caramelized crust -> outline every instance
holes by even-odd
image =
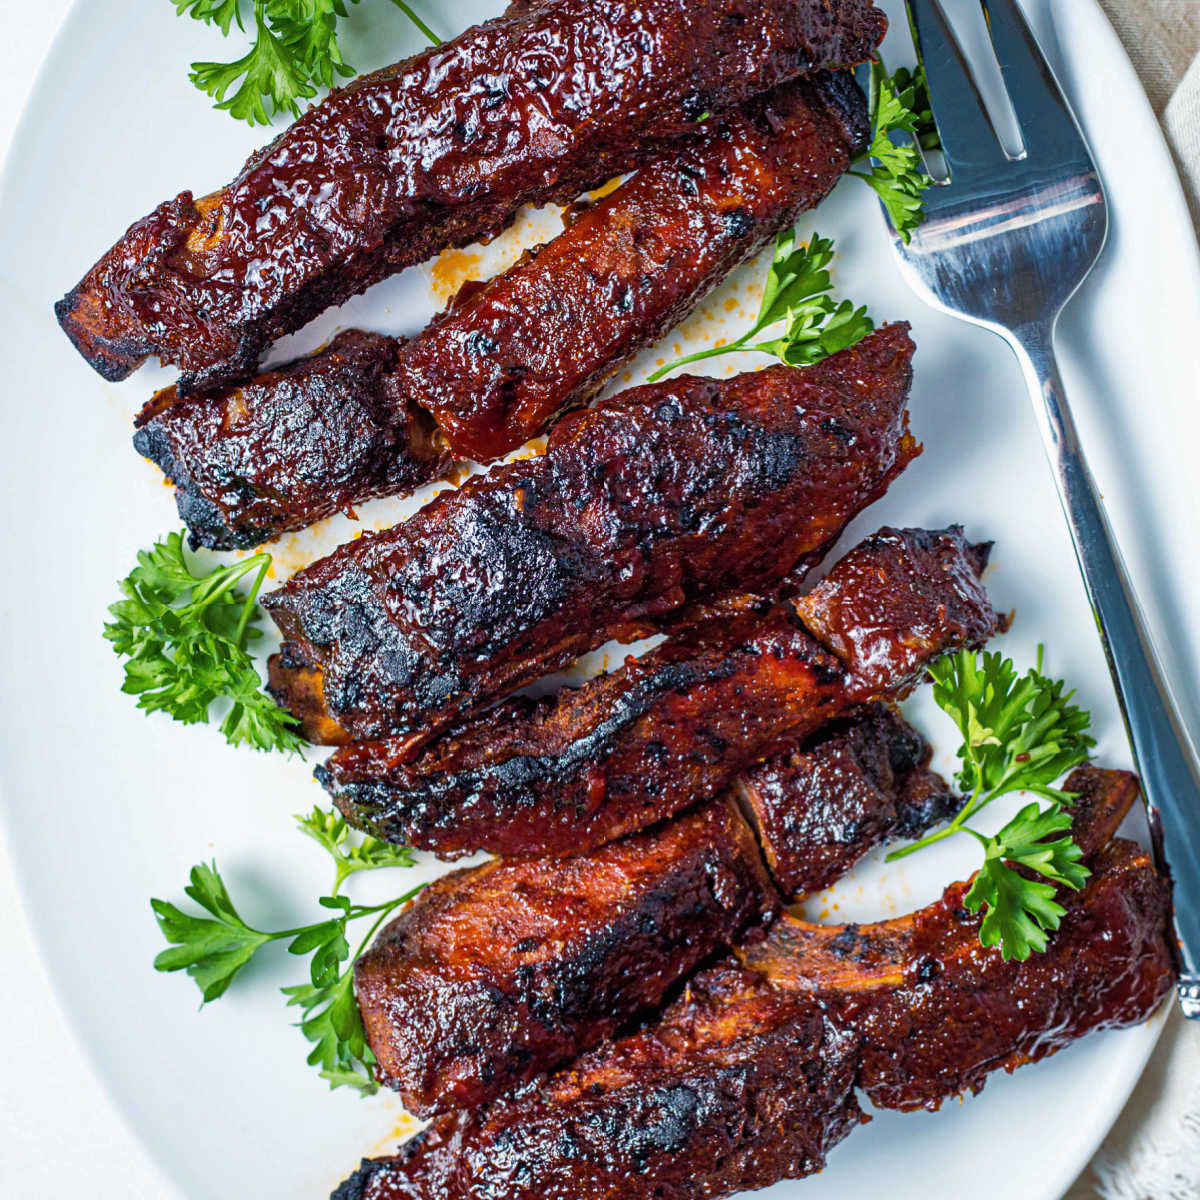
[[[343,747],[317,773],[352,822],[378,835],[453,856],[483,848],[502,855],[574,854],[654,823],[729,786],[736,775],[868,698],[908,684],[921,664],[962,645],[978,646],[999,624],[976,577],[987,551],[967,544],[958,529],[941,532],[885,530],[846,557],[853,575],[843,582],[840,562],[824,585],[824,594],[840,597],[840,614],[862,609],[853,599],[854,580],[867,580],[872,597],[895,593],[903,621],[881,607],[875,624],[895,639],[896,681],[873,674],[869,688],[809,634],[790,605],[705,624],[604,676],[535,704],[526,700],[506,703],[431,745],[411,763],[411,740],[401,737]],[[827,634],[841,635],[836,616],[811,603],[805,607],[822,618]]]
[[[108,379],[122,379],[152,354],[185,370],[181,392],[250,374],[268,343],[397,270],[503,227],[522,204],[568,200],[653,156],[667,143],[694,134],[698,117],[730,108],[802,73],[864,62],[881,39],[887,20],[863,0],[546,0],[524,5],[391,68],[358,78],[315,106],[249,161],[231,185],[197,201],[186,191],[137,222],[56,307],[61,325],[88,361]]]
[[[966,547],[957,526],[943,532],[885,529],[867,539],[838,562],[836,570],[794,603],[797,611],[813,634],[845,663],[864,699],[885,689],[892,694],[904,695],[921,679],[927,666],[949,645],[976,646],[997,631],[997,620],[980,581],[990,550],[990,543]]]
[[[809,998],[771,988],[756,975],[728,962],[699,974],[661,1018],[643,1030],[592,1052],[545,1083],[470,1112],[445,1116],[390,1158],[367,1162],[335,1192],[336,1200],[669,1200],[708,1200],[821,1170],[830,1149],[864,1120],[852,1093],[858,1037],[833,1030]]]
[[[134,444],[177,485],[177,504],[195,543],[224,548],[254,545],[379,495],[406,492],[444,473],[449,461],[442,432],[453,432],[456,452],[483,460],[492,456],[482,440],[518,430],[508,450],[536,433],[559,411],[586,401],[624,361],[666,333],[730,268],[827,193],[863,144],[867,129],[865,98],[849,76],[822,76],[810,83],[800,80],[704,126],[704,135],[650,163],[549,244],[492,281],[462,291],[452,310],[409,343],[356,332],[344,333],[327,351],[192,402],[179,402],[173,388],[155,398],[142,414]],[[444,428],[440,433],[426,410],[434,409]]]
[[[394,370],[398,344],[393,338],[351,330],[338,335],[324,350],[258,376],[250,383],[197,398],[180,398],[174,386],[157,394],[138,415],[134,447],[156,463],[175,486],[179,515],[189,527],[192,546],[247,549],[378,496],[409,491],[443,474],[451,460],[428,415],[395,392],[388,374]]]
[[[577,1056],[660,1004],[668,989],[716,952],[772,919],[780,907],[751,832],[729,800],[715,800],[688,814],[588,853],[571,857],[497,861],[446,876],[426,889],[356,964],[356,993],[380,1080],[400,1090],[408,1109],[421,1115],[491,1100]],[[913,778],[941,781],[921,766],[929,752],[918,735],[882,706],[820,735],[803,753],[814,779],[800,796],[798,766],[790,763],[799,803],[809,802],[809,820],[773,829],[772,857],[795,870],[808,854],[827,883],[873,843],[894,832]],[[829,840],[839,838],[850,823],[843,810],[857,803],[864,780],[864,763],[885,790],[875,794],[891,820],[855,819],[854,854],[825,855],[814,831],[818,813],[826,821]],[[924,831],[927,812],[917,813],[906,833]]]
[[[828,77],[786,85],[767,98],[705,123],[702,136],[646,166],[532,258],[479,289],[400,352],[398,386],[415,402],[429,408],[457,456],[487,463],[538,435],[559,412],[588,400],[626,360],[674,327],[720,279],[827,194],[865,144],[869,133],[865,100],[850,76]]]
[[[411,731],[426,739],[466,712],[555,670],[611,638],[630,640],[677,616],[681,609],[735,592],[771,590],[794,565],[835,538],[853,516],[882,493],[918,450],[907,433],[905,407],[913,349],[904,324],[886,326],[853,348],[804,370],[779,366],[721,381],[689,376],[631,390],[590,410],[570,415],[552,432],[545,455],[496,468],[439,497],[401,526],[356,540],[309,567],[263,601],[285,636],[284,658],[272,666],[272,682],[282,700],[297,696],[288,674],[306,674],[300,715],[311,732],[326,717],[357,739]]]
[[[981,1090],[989,1073],[1037,1061],[1090,1032],[1140,1023],[1151,1015],[1172,986],[1174,970],[1167,940],[1170,907],[1169,884],[1157,876],[1146,852],[1124,839],[1103,845],[1136,792],[1136,782],[1125,772],[1093,772],[1090,777],[1072,777],[1066,786],[1084,791],[1078,834],[1094,874],[1082,891],[1059,896],[1067,911],[1046,950],[1021,963],[1003,961],[999,950],[979,945],[980,918],[962,906],[969,883],[953,884],[938,902],[904,918],[870,925],[837,927],[806,924],[786,914],[775,923],[766,942],[745,951],[746,963],[778,987],[810,995],[825,1007],[837,1027],[852,1029],[864,1037],[858,1083],[877,1106],[901,1109],[938,1108],[947,1097]]]
[[[435,881],[386,929],[356,965],[355,989],[379,1078],[399,1090],[409,1111],[425,1116],[447,1108],[472,1108],[572,1059],[622,1029],[633,1017],[658,1007],[669,987],[752,927],[767,923],[778,910],[778,899],[763,868],[752,834],[728,801],[717,801],[674,821],[575,858],[494,861]]]
[[[961,801],[928,766],[932,749],[889,707],[878,703],[853,720],[838,722],[795,750],[748,770],[739,788],[744,807],[753,822],[771,874],[784,896],[801,896],[825,889],[847,872],[868,851],[893,837],[915,838],[956,811]]]

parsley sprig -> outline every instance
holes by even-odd
[[[940,149],[940,144],[930,107],[923,66],[911,71],[903,67],[890,77],[880,60],[871,64],[870,110],[873,138],[863,157],[871,168],[867,172],[852,170],[847,173],[863,180],[876,192],[897,232],[906,243],[924,219],[923,192],[934,183],[925,170],[920,148],[928,150]],[[910,135],[897,142],[893,134]]]
[[[215,863],[193,866],[185,892],[208,916],[185,912],[169,902],[152,898],[151,905],[160,929],[170,946],[154,959],[155,969],[165,972],[184,970],[198,984],[204,1004],[219,998],[260,950],[274,942],[287,940],[290,954],[310,957],[308,982],[282,988],[288,1005],[300,1007],[300,1028],[313,1047],[307,1059],[333,1087],[350,1086],[368,1094],[376,1089],[371,1071],[376,1060],[368,1045],[353,990],[353,967],[382,923],[423,888],[422,884],[389,901],[376,905],[356,904],[340,892],[348,876],[363,871],[415,866],[413,851],[363,835],[353,837],[343,817],[315,806],[311,814],[295,817],[299,829],[323,847],[335,863],[334,887],[317,901],[331,915],[310,924],[269,932],[252,927],[240,916]],[[347,932],[351,922],[373,917],[352,954]]]
[[[251,124],[268,124],[272,116],[285,112],[298,117],[301,101],[314,97],[320,88],[332,87],[337,77],[351,77],[356,70],[344,60],[337,38],[337,22],[348,16],[348,6],[359,0],[172,0],[178,13],[217,27],[227,37],[233,24],[245,32],[243,8],[252,3],[254,42],[246,55],[229,63],[205,61],[192,63],[191,81],[216,101],[215,107]],[[391,0],[433,45],[439,40],[404,0]]]
[[[963,903],[974,914],[986,908],[979,938],[984,946],[999,946],[1004,959],[1022,961],[1046,948],[1046,934],[1057,928],[1066,909],[1054,898],[1059,886],[1078,890],[1091,874],[1081,861],[1082,852],[1070,835],[1072,795],[1054,786],[1065,773],[1086,760],[1095,740],[1089,735],[1090,715],[1072,702],[1074,692],[1066,692],[1064,683],[1042,675],[1040,647],[1036,667],[1019,676],[1011,660],[994,653],[959,652],[942,659],[931,668],[934,701],[955,721],[963,740],[958,752],[961,766],[956,778],[968,799],[950,824],[887,856],[889,862],[961,832],[979,841],[985,858]],[[1028,804],[994,836],[983,833],[967,824],[994,799],[1019,790],[1035,794],[1045,802]]]
[[[219,728],[231,744],[300,753],[304,743],[294,730],[296,719],[262,691],[262,680],[246,647],[262,635],[257,596],[271,564],[271,555],[262,552],[202,575],[194,574],[185,556],[182,533],[176,532],[138,555],[138,566],[118,585],[123,597],[108,609],[112,619],[104,627],[104,636],[125,660],[124,692],[138,696],[138,707],[148,712],[163,711],[181,723],[208,723],[214,702],[229,704]],[[237,590],[239,580],[254,573],[250,589],[243,597]]]
[[[788,229],[778,235],[758,314],[752,327],[734,341],[684,356],[656,370],[647,380],[653,383],[680,366],[732,352],[754,351],[769,354],[792,366],[808,366],[858,342],[875,328],[864,306],[856,308],[850,300],[835,301],[829,294],[834,286],[828,268],[834,256],[834,241],[814,233],[809,243],[797,246],[795,229]],[[774,336],[754,341],[774,326],[782,326]]]

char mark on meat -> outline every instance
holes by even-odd
[[[412,746],[470,712],[559,668],[611,638],[627,641],[678,621],[685,610],[742,592],[768,593],[797,565],[834,540],[849,520],[880,495],[919,449],[907,432],[905,408],[913,348],[904,325],[888,325],[854,347],[805,370],[779,366],[726,380],[685,377],[631,390],[560,422],[540,457],[500,466],[439,497],[404,524],[354,541],[303,571],[263,601],[285,636],[284,660],[272,664],[272,685],[282,700],[296,699],[308,733],[334,725],[356,739],[405,734]]]
[[[175,486],[179,514],[189,528],[192,546],[251,548],[373,498],[409,491],[442,475],[452,461],[429,416],[396,394],[391,378],[399,345],[393,338],[347,330],[318,353],[260,375],[250,383],[200,397],[181,398],[173,387],[156,394],[139,415],[133,446],[156,463]]]
[[[884,530],[846,555],[814,593],[791,604],[700,625],[614,672],[545,700],[508,702],[425,748],[414,761],[407,737],[357,743],[337,751],[318,774],[353,823],[384,837],[454,856],[483,849],[504,855],[573,854],[654,823],[728,787],[737,775],[867,701],[902,692],[941,654],[963,646],[979,647],[1001,625],[977,577],[987,552],[966,542],[960,531]],[[836,645],[852,632],[841,621],[853,619],[874,632],[875,650],[863,675],[852,652],[845,661],[813,636],[799,612]]]
[[[380,1079],[399,1090],[409,1111],[425,1116],[449,1108],[471,1108],[571,1060],[659,1006],[668,989],[751,928],[766,924],[780,908],[750,831],[729,801],[720,799],[673,821],[581,856],[561,859],[498,860],[441,878],[385,929],[356,966],[355,989]]]

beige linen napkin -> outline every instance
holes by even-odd
[[[1200,0],[1099,0],[1125,46],[1165,132],[1183,178],[1194,219],[1200,229]]]
[[[1098,1154],[1063,1200],[1200,1200],[1200,1022],[1186,1023],[1173,1006],[1165,1032],[1140,1083]],[[1137,70],[1176,159],[1197,227],[1200,233],[1200,0],[1100,0]]]

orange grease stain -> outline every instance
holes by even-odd
[[[378,1141],[370,1151],[369,1157],[382,1157],[394,1153],[397,1143],[404,1141],[420,1130],[424,1123],[405,1112],[401,1112],[395,1121],[390,1132]]]
[[[464,283],[481,278],[480,269],[482,260],[479,254],[452,249],[443,252],[434,263],[431,269],[433,293],[445,301],[450,300]]]
[[[615,176],[599,188],[588,193],[589,199],[594,203],[599,201],[617,189],[620,185],[622,181],[621,176]]]

